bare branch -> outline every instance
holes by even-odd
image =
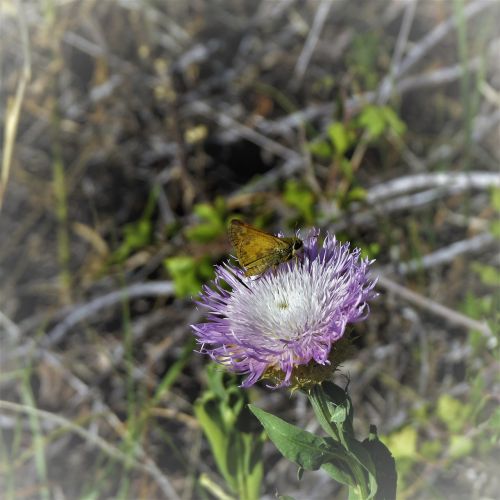
[[[165,281],[156,282],[137,283],[94,299],[88,303],[77,306],[58,324],[43,338],[42,345],[45,347],[49,347],[60,342],[71,328],[80,322],[94,315],[101,310],[116,305],[124,300],[150,296],[171,296],[174,292],[173,282]]]
[[[384,200],[390,197],[421,189],[442,187],[448,190],[453,188],[457,188],[462,190],[469,189],[488,189],[494,187],[500,187],[500,175],[489,172],[473,171],[475,172],[463,173],[447,172],[428,174],[419,174],[401,177],[392,180],[378,185],[371,188],[368,193],[366,199],[367,203],[373,203],[381,199]]]
[[[401,63],[395,70],[395,78],[399,79],[403,75],[407,72],[420,61],[422,60],[424,56],[446,37],[449,32],[454,29],[458,22],[456,16],[453,16],[438,25],[415,45]],[[478,0],[467,5],[463,11],[463,20],[467,21],[492,6],[499,3],[498,0]]]
[[[405,263],[400,263],[397,267],[398,273],[405,275],[423,269],[428,269],[451,262],[457,257],[463,254],[471,252],[476,252],[484,249],[496,242],[495,237],[489,233],[484,233],[474,237],[456,242],[448,246],[426,255],[420,259],[416,259]]]
[[[322,0],[318,7],[315,17],[302,51],[298,59],[294,70],[294,74],[296,79],[294,83],[298,86],[302,81],[317,43],[332,4],[332,0]]]
[[[395,296],[426,310],[443,318],[451,323],[465,328],[479,331],[487,338],[491,340],[496,340],[487,324],[473,319],[425,297],[403,286],[398,284],[385,276],[380,275],[378,279],[377,286],[395,295]]]

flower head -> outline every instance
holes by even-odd
[[[247,388],[261,378],[270,378],[275,381],[277,386],[288,386],[294,384],[306,366],[311,366],[324,379],[326,370],[332,362],[331,355],[341,345],[347,324],[364,319],[369,312],[367,301],[376,295],[373,290],[375,282],[369,280],[367,274],[370,261],[361,259],[359,249],[349,250],[349,244],[340,244],[334,236],[327,235],[321,244],[318,239],[319,233],[313,230],[304,240],[304,249],[300,257],[268,271],[256,278],[246,277],[242,270],[229,262],[216,267],[216,276],[212,286],[204,286],[198,303],[207,310],[207,321],[192,326],[203,353],[210,355],[214,360],[234,372],[248,375],[242,385]]]

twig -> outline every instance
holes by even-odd
[[[395,70],[399,65],[406,46],[416,10],[417,0],[412,0],[407,4],[401,25],[391,63],[391,67],[389,75],[384,79],[379,87],[379,92],[378,103],[386,103],[390,96],[393,81],[395,74]]]
[[[322,0],[317,9],[315,17],[302,51],[298,59],[294,70],[294,74],[296,79],[294,83],[297,87],[300,85],[304,76],[317,43],[332,4],[332,0]]]
[[[279,143],[246,126],[241,124],[226,114],[222,112],[214,110],[204,102],[192,103],[190,107],[192,111],[208,117],[216,121],[221,126],[225,128],[232,128],[236,130],[244,137],[266,150],[287,160],[297,160],[301,161],[302,159],[298,153],[291,149],[286,147]]]
[[[448,19],[437,26],[414,46],[394,72],[394,77],[398,79],[415,65],[457,25],[458,21],[455,15]],[[486,9],[494,5],[499,3],[498,0],[478,0],[467,5],[463,11],[463,21],[468,20],[477,15]]]
[[[345,213],[331,213],[327,216],[334,217],[342,216],[340,220],[331,225],[331,229],[335,232],[344,230],[348,227],[365,226],[373,222],[381,214],[386,215],[398,211],[419,207],[448,196],[459,194],[468,189],[474,188],[479,189],[487,189],[499,185],[500,181],[497,175],[487,172],[469,172],[475,180],[471,183],[467,182],[470,178],[465,178],[466,182],[453,182],[443,183],[440,178],[434,178],[433,176],[442,174],[423,174],[424,179],[418,175],[396,179],[373,187],[367,193],[366,200],[369,206],[362,212],[358,204],[353,204],[352,209]],[[410,194],[406,194],[410,189],[433,186],[429,189]],[[428,180],[420,185],[415,184],[415,178],[420,178],[421,181]],[[392,196],[390,200],[385,199]]]
[[[360,212],[359,207],[354,207],[346,214],[344,214],[341,220],[332,224],[332,230],[335,232],[343,231],[348,227],[353,227],[366,226],[372,223],[381,215],[386,215],[402,210],[406,210],[420,207],[442,198],[460,193],[462,190],[455,188],[435,188],[412,194],[400,196],[387,201],[382,201],[374,205],[370,205],[369,209]],[[334,213],[329,215],[334,216],[338,215]]]
[[[405,275],[423,269],[429,269],[450,262],[458,256],[466,253],[479,251],[492,244],[496,241],[494,236],[489,233],[484,233],[471,238],[456,242],[435,252],[426,255],[419,259],[415,259],[405,263],[401,263],[396,267],[399,274]]]
[[[417,5],[418,0],[410,0],[407,4],[403,17],[402,21],[391,63],[392,69],[399,66],[405,50],[408,40],[409,35],[412,27]]]
[[[466,71],[477,71],[480,67],[480,58],[474,58],[464,64],[459,64],[443,68],[406,78],[400,80],[397,86],[398,93],[402,94],[412,90],[438,86],[456,81],[462,77]]]
[[[137,283],[94,299],[88,303],[77,306],[58,324],[50,331],[47,334],[42,341],[43,347],[50,347],[60,342],[71,328],[80,322],[95,314],[102,309],[110,307],[121,302],[126,299],[130,299],[149,296],[171,296],[174,292],[174,287],[172,282],[168,281]]]
[[[61,362],[56,354],[42,348],[38,348],[36,353],[48,363],[54,366],[64,374],[64,379],[80,397],[82,401],[86,396],[93,404],[93,409],[94,413],[101,413],[112,429],[116,431],[119,436],[123,437],[126,433],[126,428],[107,404],[103,402],[98,392],[94,388],[90,388],[87,384],[74,374]],[[147,454],[141,444],[137,442],[135,444],[138,457],[144,460],[150,469],[151,474],[154,476],[158,484],[162,486],[162,490],[166,493],[166,498],[179,498],[175,496],[172,497],[167,494],[171,489],[168,478],[166,478],[156,464]],[[92,431],[88,431],[91,436],[96,435]]]
[[[135,460],[131,461],[131,457],[99,436],[88,431],[84,428],[59,415],[50,412],[4,400],[0,400],[0,408],[18,413],[23,413],[29,415],[34,415],[41,419],[48,421],[59,427],[68,429],[94,445],[111,457],[125,464],[141,470],[150,475],[155,481],[168,499],[181,500],[171,485],[169,480],[149,458],[145,463],[141,463]]]
[[[264,119],[258,122],[257,127],[261,133],[267,134],[282,135],[289,134],[290,130],[295,128],[305,122],[308,122],[323,118],[331,117],[335,112],[336,108],[335,104],[324,104],[320,105],[314,104],[274,121],[270,121]],[[398,94],[402,94],[418,88],[432,87],[452,82],[460,78],[463,74],[464,68],[461,66],[455,65],[438,69],[403,79],[394,84],[394,92]],[[362,106],[375,102],[377,98],[377,92],[366,92],[361,94],[350,97],[345,102],[346,113],[350,115],[357,113]],[[472,59],[466,67],[471,70],[477,70],[477,59]]]
[[[383,275],[378,276],[377,286],[389,292],[402,299],[426,310],[432,313],[442,317],[451,323],[465,328],[480,331],[487,339],[493,339],[494,337],[489,326],[484,322],[480,322],[451,309],[421,295],[403,286],[396,283],[392,280]]]
[[[421,174],[400,177],[373,187],[367,192],[366,201],[369,203],[373,203],[381,199],[385,200],[390,197],[413,191],[420,189],[442,187],[448,189],[452,188],[467,189],[486,189],[494,187],[500,187],[500,175],[489,172],[474,171],[467,173],[457,173],[451,172],[447,173]]]
[[[8,317],[0,310],[0,324],[13,342],[20,338],[20,328]]]

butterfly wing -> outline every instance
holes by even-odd
[[[246,269],[246,275],[249,276],[260,274],[269,268],[287,260],[287,256],[291,254],[291,244],[289,238],[280,238],[264,232],[238,220],[232,220],[229,229],[229,238],[235,250],[240,265]]]

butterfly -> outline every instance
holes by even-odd
[[[236,256],[240,264],[245,270],[245,276],[253,276],[261,274],[267,270],[291,259],[296,256],[298,251],[303,247],[303,241],[296,237],[280,237],[269,234],[239,220],[234,219],[230,221],[228,232],[229,238],[236,253]]]

